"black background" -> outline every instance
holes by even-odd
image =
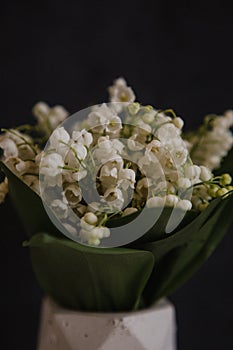
[[[214,112],[219,113],[233,106],[233,32],[232,28],[233,14],[231,1],[205,1],[198,7],[197,2],[179,1],[112,1],[68,1],[42,0],[37,4],[31,1],[1,1],[0,32],[1,61],[0,70],[1,104],[1,126],[7,127],[31,121],[31,108],[38,100],[45,100],[51,105],[62,104],[72,113],[92,103],[106,101],[106,89],[117,76],[124,76],[136,92],[138,99],[145,104],[152,104],[159,108],[173,107],[185,120],[186,128],[197,127],[206,113]],[[233,305],[232,301],[233,289],[232,283],[233,241],[231,230],[210,259],[196,275],[182,288],[171,297],[177,308],[179,350],[227,350],[233,347]],[[0,302],[1,322],[0,349],[13,349],[35,350],[40,302],[42,294],[33,275],[27,249],[20,246],[25,237],[24,231],[8,199],[7,203],[0,208],[1,225],[0,264],[1,295]]]

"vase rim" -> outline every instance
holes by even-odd
[[[54,311],[59,311],[59,313],[64,313],[64,314],[68,312],[77,314],[81,316],[88,316],[109,317],[107,316],[112,317],[112,315],[119,317],[123,317],[141,315],[150,313],[161,310],[167,308],[172,308],[170,307],[174,305],[166,298],[163,298],[159,300],[153,304],[149,307],[143,308],[139,310],[125,311],[99,311],[101,312],[95,311],[89,311],[77,310],[66,308],[63,307],[58,304],[50,297],[46,297],[46,301],[49,302]]]

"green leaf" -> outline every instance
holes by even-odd
[[[193,210],[188,211],[184,214],[183,210],[173,208],[169,208],[165,207],[162,212],[158,219],[150,230],[147,232],[140,238],[137,241],[133,242],[132,247],[145,243],[154,242],[159,240],[168,238],[170,236],[175,234],[181,230],[182,228],[186,226],[191,222],[199,215],[199,211]],[[171,233],[166,233],[166,229],[169,222],[173,226],[169,220],[173,217],[174,223],[174,229]],[[149,209],[149,215],[155,215],[156,208],[151,208],[153,209]]]
[[[9,169],[4,163],[0,161],[0,167],[7,177],[9,181],[9,190],[11,198],[19,216],[22,221],[25,228],[28,236],[30,237],[34,234],[41,231],[47,231],[56,236],[62,236],[61,234],[52,223],[49,218],[45,210],[41,199],[37,193],[35,192],[26,184]]]
[[[209,256],[213,252],[224,235],[233,219],[232,212],[233,196],[223,199],[219,198],[211,203],[207,210],[200,214],[197,219],[173,236],[169,237],[168,239],[144,245],[142,249],[147,249],[153,253],[155,258],[155,269],[152,274],[145,291],[145,298],[150,304],[156,300],[173,292],[189,279],[193,274]]]
[[[69,308],[82,310],[105,311],[119,311],[136,309],[140,302],[141,296],[152,270],[154,265],[154,259],[152,254],[146,251],[121,248],[103,249],[105,248],[94,248],[82,245],[67,239],[59,239],[43,233],[41,233],[32,237],[29,243],[33,267],[38,280],[44,291],[60,304]]]
[[[206,210],[199,214],[194,211],[188,212],[174,232],[168,234],[164,232],[171,213],[171,209],[165,208],[155,225],[146,234],[136,241],[123,248],[108,249],[87,247],[64,238],[52,223],[47,215],[40,197],[1,162],[0,166],[9,179],[11,197],[31,239],[29,243],[34,270],[42,288],[58,302],[67,307],[84,310],[111,311],[130,310],[138,307],[142,298],[149,304],[160,298],[169,294],[182,285],[200,266],[214,250],[224,235],[233,218],[232,212],[233,194],[224,199],[220,198],[213,200]],[[110,227],[120,226],[134,219],[134,215],[108,222]],[[37,234],[37,232],[49,232],[49,234]],[[154,211],[152,210],[148,215],[155,215]]]
[[[145,208],[141,211],[125,216],[115,216],[109,220],[105,225],[110,228],[121,227],[135,220],[141,213],[143,211],[143,217],[138,224],[140,226],[136,228],[143,231],[145,227],[145,222],[149,221],[152,223],[152,227],[145,233],[141,237],[130,243],[126,246],[129,248],[139,244],[151,242],[166,238],[170,235],[175,233],[188,224],[201,213],[196,210],[192,210],[185,212],[181,209],[164,207],[161,212],[161,208]],[[135,229],[135,225],[131,228],[127,227],[127,234],[131,237],[135,237],[133,230]],[[174,228],[171,233],[166,233],[166,229],[169,222]],[[154,218],[154,225],[153,223],[153,219],[150,218]]]

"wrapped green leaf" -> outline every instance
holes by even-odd
[[[33,268],[40,284],[44,291],[62,305],[74,309],[104,311],[112,311],[133,310],[145,305],[149,305],[162,297],[170,294],[187,281],[215,249],[227,230],[232,220],[232,211],[233,197],[230,193],[225,199],[219,198],[213,200],[207,209],[198,215],[190,214],[189,218],[184,218],[179,228],[169,236],[161,231],[161,221],[139,240],[130,244],[125,248],[94,248],[84,246],[63,237],[52,224],[45,211],[40,197],[2,164],[2,168],[9,178],[10,192],[16,209],[25,225],[30,239],[28,244],[30,249]],[[171,210],[167,209],[163,212],[162,223],[164,228],[169,218]],[[23,203],[19,200],[21,195],[24,199]]]

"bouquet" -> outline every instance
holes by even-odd
[[[233,136],[231,130],[233,123],[233,111],[228,111],[221,115],[207,115],[199,129],[188,133],[183,132],[184,121],[171,109],[161,110],[135,102],[135,94],[123,78],[118,78],[109,89],[110,102],[90,107],[71,116],[62,106],[49,107],[45,102],[38,102],[32,110],[37,122],[31,125],[22,125],[13,129],[3,129],[0,138],[2,181],[0,185],[0,201],[3,202],[8,190],[25,227],[28,237],[22,246],[29,247],[34,271],[43,290],[62,306],[85,311],[125,311],[148,307],[162,297],[171,294],[189,278],[211,254],[226,232],[232,220],[233,189],[231,175],[233,170],[232,155]]]

